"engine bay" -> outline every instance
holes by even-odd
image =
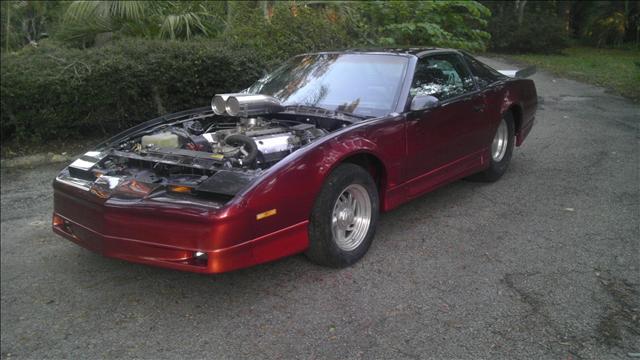
[[[328,133],[328,131],[311,124],[292,121],[272,120],[258,117],[240,119],[235,123],[213,123],[205,128],[200,120],[192,120],[165,127],[146,135],[124,142],[116,149],[120,152],[128,152],[142,156],[157,156],[167,158],[193,157],[191,164],[195,167],[213,168],[217,166],[224,168],[263,169],[269,167],[297,149]],[[185,164],[190,162],[182,159]]]
[[[220,116],[207,111],[180,116],[120,138],[108,144],[100,150],[88,152],[69,166],[58,178],[76,182],[85,182],[93,194],[106,198],[114,194],[144,198],[160,189],[168,193],[193,196],[212,195],[231,197],[261,173],[293,152],[313,142],[334,130],[349,125],[346,121],[319,116],[303,116],[297,113],[247,117]]]

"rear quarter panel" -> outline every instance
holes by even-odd
[[[537,94],[534,82],[530,79],[509,79],[502,82],[498,83],[484,90],[487,100],[487,116],[489,117],[491,126],[490,130],[487,134],[487,142],[490,142],[504,113],[514,108],[521,113],[521,121],[516,132],[516,145],[520,146],[532,128],[537,106]]]

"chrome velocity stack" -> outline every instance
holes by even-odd
[[[227,97],[225,110],[228,115],[233,116],[247,117],[278,112],[282,111],[283,107],[280,103],[278,99],[270,96],[257,94],[259,95],[235,95]]]
[[[213,111],[216,115],[224,115],[226,112],[226,104],[227,100],[230,96],[243,95],[240,93],[230,93],[226,94],[218,94],[213,97],[211,102],[211,106]]]

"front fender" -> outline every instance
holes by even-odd
[[[384,167],[385,180],[381,182],[386,185],[381,191],[382,197],[386,188],[393,187],[401,182],[403,171],[403,162],[406,152],[404,116],[399,116],[376,119],[357,124],[328,135],[304,148],[298,150],[269,169],[231,202],[230,206],[246,214],[246,220],[255,231],[254,236],[260,236],[308,220],[317,197],[326,178],[334,168],[354,155],[367,154],[378,158]],[[274,215],[258,220],[256,215],[271,211]]]

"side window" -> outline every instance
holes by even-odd
[[[471,75],[468,71],[461,58],[455,54],[436,54],[420,59],[417,64],[412,85],[410,92],[411,96],[420,95],[430,95],[435,97],[442,101],[475,90],[475,84]]]
[[[486,87],[501,79],[503,76],[499,73],[477,60],[467,55],[464,55],[465,59],[469,65],[474,76],[475,76],[480,88]]]

